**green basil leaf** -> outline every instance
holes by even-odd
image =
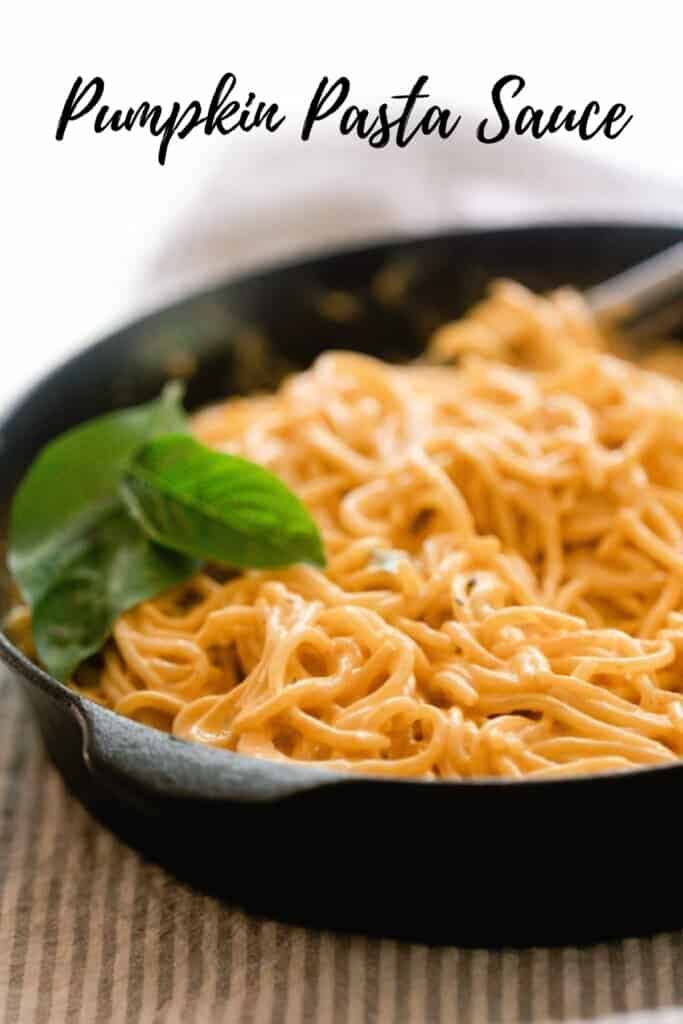
[[[325,562],[321,538],[314,521],[300,500],[275,476],[264,468],[238,457],[214,451],[183,435],[172,435],[153,441],[142,448],[123,475],[122,494],[130,511],[150,538],[163,545],[194,556],[243,568],[277,568],[300,560],[323,566]]]
[[[30,605],[36,604],[60,578],[66,566],[70,565],[80,550],[82,539],[119,508],[118,486],[122,473],[139,448],[155,436],[184,430],[186,421],[181,402],[183,389],[176,383],[167,386],[159,399],[144,405],[105,415],[69,430],[43,448],[24,477],[13,500],[9,529],[8,564],[25,598]]]
[[[68,682],[78,664],[102,647],[116,618],[125,610],[187,578],[199,567],[194,560],[157,546],[145,536],[123,507],[119,504],[88,529],[81,531],[77,542],[72,543],[68,562],[62,564],[58,578],[32,607],[32,630],[37,652],[46,669],[62,682]]]

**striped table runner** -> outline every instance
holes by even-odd
[[[3,1024],[61,1022],[143,1024],[262,1024],[386,1022],[456,1022],[621,1019],[664,1022],[683,1020],[683,971],[683,933],[593,947],[494,952],[430,947],[322,933],[255,919],[177,883],[161,869],[148,864],[93,821],[69,795],[47,761],[14,685],[0,678],[0,1020]]]

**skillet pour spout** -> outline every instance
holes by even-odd
[[[683,764],[605,776],[529,782],[388,780],[332,773],[319,767],[282,765],[178,740],[120,717],[72,693],[26,659],[3,634],[0,638],[0,658],[28,701],[49,754],[75,796],[127,842],[193,884],[257,912],[291,921],[420,940],[491,946],[584,941],[683,925],[683,906],[669,872],[661,870],[661,845],[671,846],[683,781]],[[40,447],[63,430],[95,415],[152,398],[177,366],[189,370],[188,399],[191,407],[275,382],[282,373],[308,364],[323,348],[347,348],[398,360],[417,356],[434,327],[457,316],[480,297],[491,278],[512,276],[538,291],[569,283],[585,289],[682,240],[683,229],[658,226],[594,224],[457,232],[336,252],[239,278],[152,314],[84,351],[47,376],[15,404],[0,423],[3,463],[0,496],[5,519],[15,485]],[[354,296],[355,317],[341,321],[325,316],[325,294],[341,292]],[[401,267],[403,292],[389,302],[377,283],[390,267]],[[255,337],[264,356],[257,367],[248,362]]]

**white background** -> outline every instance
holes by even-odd
[[[0,404],[67,352],[179,290],[293,250],[389,230],[424,230],[452,223],[594,215],[683,221],[683,144],[680,5],[672,0],[647,2],[499,3],[372,2],[318,3],[37,3],[31,0],[15,7],[5,31],[3,110],[4,333]],[[462,139],[434,146],[377,152],[327,131],[305,146],[296,137],[302,111],[322,75],[351,77],[355,102],[379,101],[406,90],[424,72],[434,99],[467,114],[471,126],[490,107],[490,87],[502,74],[519,73],[527,79],[526,100],[540,106],[626,103],[634,119],[619,140],[583,142],[569,135],[522,146],[482,146]],[[193,136],[171,146],[166,167],[156,163],[156,142],[145,132],[94,135],[86,118],[70,127],[63,143],[53,139],[59,113],[75,76],[103,76],[112,107],[198,98],[206,106],[219,76],[230,69],[238,76],[238,93],[279,102],[289,121],[277,135]]]

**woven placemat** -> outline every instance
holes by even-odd
[[[46,757],[19,692],[9,680],[0,677],[0,1019],[5,1024],[59,1022],[90,1024],[213,1024],[263,1024],[387,1022],[445,1022],[595,1020],[628,1014],[631,1020],[683,1021],[683,932],[590,947],[493,952],[430,947],[308,930],[256,919],[181,884],[158,867],[147,863],[94,821],[67,791]]]

